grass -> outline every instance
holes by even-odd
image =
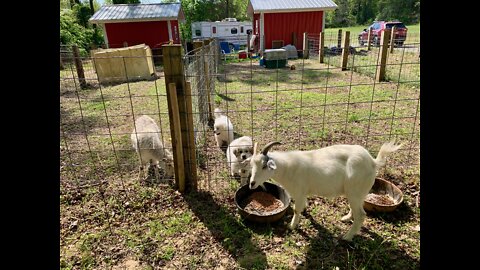
[[[228,176],[224,153],[216,147],[210,127],[196,135],[202,143],[197,145],[204,165],[198,167],[199,191],[181,195],[169,181],[153,184],[137,182],[138,160],[131,148],[129,135],[133,128],[133,118],[143,114],[150,114],[161,127],[164,144],[171,146],[164,78],[106,86],[79,91],[71,87],[73,81],[65,72],[60,95],[61,124],[60,269],[106,269],[127,267],[128,262],[136,262],[141,269],[295,269],[420,269],[420,233],[414,228],[420,223],[420,210],[415,204],[420,182],[419,161],[419,84],[400,81],[376,83],[368,73],[350,69],[346,71],[311,60],[289,60],[289,65],[296,65],[295,72],[289,68],[266,70],[253,61],[251,73],[249,61],[233,61],[219,68],[218,73],[226,75],[215,80],[215,106],[226,109],[234,124],[237,136],[249,135],[261,145],[275,139],[284,143],[278,149],[312,149],[336,143],[356,143],[365,145],[374,156],[385,139],[396,137],[405,143],[404,149],[389,158],[386,168],[379,171],[379,176],[395,183],[404,193],[404,203],[397,211],[387,214],[369,213],[360,234],[350,244],[339,240],[352,224],[340,222],[340,217],[348,212],[347,199],[312,197],[296,231],[289,231],[286,227],[293,214],[291,208],[277,224],[257,224],[241,219],[233,199],[240,182]],[[106,182],[98,186],[98,180]]]
[[[365,29],[372,23],[368,24],[357,26],[344,27],[334,28],[327,28],[326,27],[325,32],[327,36],[335,36],[335,38],[338,33],[338,29],[342,29],[343,33],[345,31],[350,31],[351,39],[352,37],[356,39],[357,35],[363,31],[363,29]],[[405,43],[420,42],[420,23],[412,25],[406,25],[408,31],[407,35],[407,39]]]

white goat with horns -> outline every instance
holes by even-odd
[[[366,215],[363,206],[365,197],[373,186],[378,168],[385,164],[387,155],[399,149],[401,145],[396,145],[392,142],[383,144],[375,160],[366,149],[358,145],[335,145],[315,150],[306,151],[268,152],[272,146],[282,144],[279,142],[271,142],[257,155],[257,142],[254,146],[254,156],[243,162],[250,162],[252,175],[250,181],[250,188],[254,189],[271,178],[283,186],[294,200],[294,215],[289,226],[293,230],[299,222],[301,212],[305,209],[307,202],[307,196],[314,195],[329,197],[344,196],[348,199],[350,210],[348,214],[342,217],[341,221],[350,221],[353,217],[353,224],[349,231],[342,237],[349,242],[360,230]]]

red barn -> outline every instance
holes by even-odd
[[[180,3],[158,3],[154,4],[128,4],[106,5],[102,6],[88,21],[98,25],[103,29],[106,44],[110,48],[116,48],[123,47],[124,41],[130,46],[145,43],[152,49],[157,48],[171,40],[175,43],[180,44],[179,21],[184,22],[184,16]]]
[[[272,48],[274,42],[283,46],[289,44],[295,45],[297,49],[301,49],[303,45],[303,33],[319,33],[323,31],[325,26],[325,11],[334,10],[338,7],[332,0],[249,0],[249,2],[247,10],[249,17],[253,19],[253,34],[259,36],[259,48],[261,51]]]

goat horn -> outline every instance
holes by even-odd
[[[281,145],[281,143],[276,141],[275,142],[271,142],[264,147],[262,151],[261,151],[263,155],[267,155],[267,154],[271,147],[275,146],[276,145]]]
[[[256,154],[257,152],[258,146],[258,142],[255,142],[254,144],[253,153]]]

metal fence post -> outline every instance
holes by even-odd
[[[207,51],[207,46],[209,49],[209,45],[211,41],[212,40],[208,39],[203,41],[202,55],[202,59],[204,63],[204,67],[205,81],[207,91],[208,115],[208,122],[212,124],[211,125],[212,127],[214,122],[212,105],[211,94],[212,93],[211,88],[210,74],[209,65],[209,60],[207,59],[208,55],[206,57],[205,54],[206,49]]]

